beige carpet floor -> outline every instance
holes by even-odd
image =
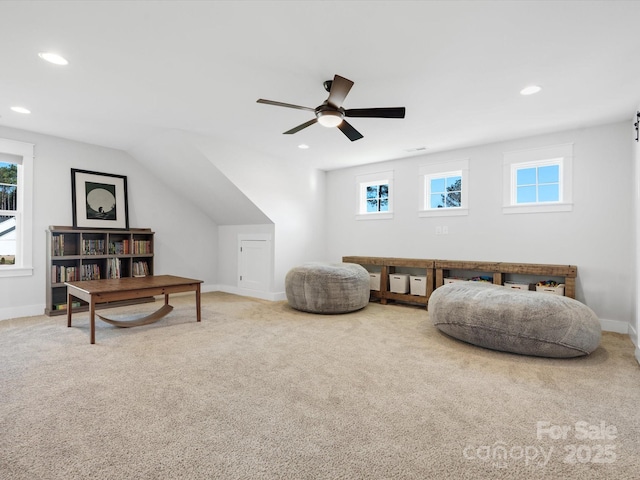
[[[640,368],[633,355],[633,345],[627,336],[605,332],[600,348],[590,357],[566,360],[527,357],[478,348],[447,337],[430,325],[426,309],[408,306],[371,304],[361,311],[343,315],[321,316],[294,311],[284,302],[268,302],[219,293],[203,294],[203,321],[196,324],[193,296],[173,296],[174,311],[155,325],[121,330],[97,320],[96,345],[89,345],[88,313],[75,314],[73,328],[66,328],[66,317],[31,317],[0,322],[0,479],[538,479],[631,479],[640,477]],[[155,310],[162,302],[109,310],[109,315]]]

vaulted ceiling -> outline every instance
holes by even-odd
[[[276,158],[292,159],[326,170],[564,129],[632,119],[640,100],[640,67],[638,25],[640,2],[606,1],[280,1],[3,1],[0,5],[0,124],[129,151],[167,131],[181,130],[226,140]],[[257,104],[258,97],[315,108],[327,98],[322,82],[338,74],[356,82],[344,103],[345,108],[405,106],[406,119],[349,119],[365,138],[351,143],[339,130],[313,125],[292,136],[281,133],[312,118],[314,112]],[[70,60],[65,67],[42,62],[37,53],[53,50]],[[540,94],[521,96],[518,92],[530,83],[542,86]],[[32,111],[28,116],[9,110],[18,104]],[[311,148],[304,150],[297,148],[302,142]]]

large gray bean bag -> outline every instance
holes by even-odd
[[[309,263],[289,270],[285,279],[286,296],[289,304],[295,309],[307,312],[327,314],[344,313],[361,309],[368,304],[370,295],[370,277],[368,271],[360,265],[349,263],[328,264],[324,263]]]
[[[490,349],[543,357],[566,358],[588,355],[598,347],[601,337],[601,325],[595,313],[588,306],[568,297],[511,289],[496,285],[471,282],[462,282],[445,285],[436,289],[430,297],[428,304],[429,317],[434,325],[444,333],[469,343]]]

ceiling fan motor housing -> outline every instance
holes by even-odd
[[[315,109],[315,114],[320,124],[326,127],[335,127],[341,123],[345,115],[345,110],[341,107],[336,108],[332,106],[325,102],[321,105]]]

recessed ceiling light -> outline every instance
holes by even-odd
[[[531,85],[522,89],[520,92],[521,95],[531,95],[537,93],[541,90],[541,87],[537,85]]]
[[[66,59],[59,55],[55,53],[49,52],[42,52],[38,53],[39,57],[48,62],[58,65],[66,65],[69,63]]]
[[[308,149],[310,148],[309,145],[303,144],[298,145],[298,148],[301,149]]]
[[[15,107],[11,107],[11,110],[18,113],[25,114],[30,114],[31,112],[31,111],[24,107],[18,106],[13,106]]]

